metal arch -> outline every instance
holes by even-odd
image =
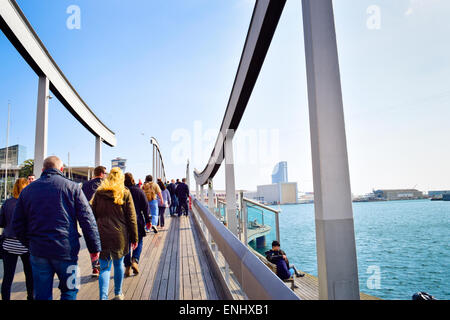
[[[0,28],[13,45],[38,76],[43,76],[48,78],[50,83],[50,89],[58,99],[79,122],[94,135],[101,138],[108,146],[116,146],[116,138],[115,133],[105,126],[83,100],[65,76],[51,56],[18,5],[15,0],[0,0]]]
[[[284,7],[286,0],[257,0],[254,9],[244,47],[238,69],[222,123],[217,139],[209,160],[202,172],[194,170],[194,176],[197,184],[202,185],[207,184],[208,179],[213,178],[219,169],[224,159],[224,145],[225,137],[231,138],[238,126],[243,115],[256,82],[265,59]]]
[[[162,170],[161,175],[162,173],[163,182],[167,181],[166,180],[166,177],[164,164],[158,141],[153,137],[150,138],[150,143],[156,148],[157,152],[157,157],[159,158],[160,168]],[[158,168],[156,167],[155,162],[158,163],[157,158],[153,158],[153,166],[154,170],[153,174],[157,173],[158,172]],[[157,177],[155,176],[154,178],[156,179]]]

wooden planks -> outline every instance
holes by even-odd
[[[144,238],[143,247],[139,264],[140,274],[123,279],[123,290],[126,299],[133,300],[170,300],[193,299],[197,300],[216,299],[221,299],[217,282],[212,279],[211,270],[200,242],[199,237],[190,217],[180,217],[166,218],[166,230],[160,230],[158,234],[150,233]],[[99,300],[99,290],[98,279],[91,277],[91,265],[89,253],[86,248],[82,247],[79,256],[80,281],[81,285],[77,296],[77,300]],[[13,284],[11,298],[15,300],[26,300],[25,278],[24,274],[18,267]],[[60,298],[60,292],[58,288],[59,281],[55,275],[53,296],[55,300]],[[114,284],[113,280],[114,268],[112,268],[110,279],[109,298],[114,298]],[[83,246],[85,241],[81,240]]]

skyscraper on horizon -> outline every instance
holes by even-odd
[[[283,161],[276,164],[272,173],[272,184],[288,182],[287,166],[287,162],[285,161]]]

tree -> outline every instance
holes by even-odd
[[[29,175],[33,174],[34,164],[34,160],[32,159],[28,159],[23,162],[23,166],[21,170],[20,168],[19,175],[19,177],[23,177],[27,178]]]

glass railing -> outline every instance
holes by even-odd
[[[243,233],[242,240],[246,242],[250,246],[257,251],[263,254],[266,251],[271,249],[272,241],[280,239],[279,232],[279,220],[278,216],[280,211],[274,209],[263,205],[253,200],[242,198],[242,217]]]
[[[238,238],[245,243],[262,254],[266,251],[271,249],[272,241],[280,239],[279,230],[279,220],[278,216],[280,211],[261,204],[253,200],[245,198],[241,198],[236,213],[238,224]],[[226,201],[217,200],[217,206],[210,212],[214,212],[215,216],[227,227]]]

